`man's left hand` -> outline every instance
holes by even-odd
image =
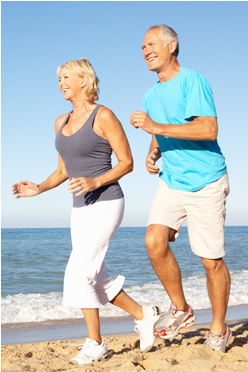
[[[130,116],[130,121],[132,125],[136,128],[140,128],[147,132],[148,133],[152,134],[156,134],[156,127],[158,124],[153,121],[149,116],[147,113],[135,110]]]

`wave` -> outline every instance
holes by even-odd
[[[2,314],[1,318],[2,324],[9,323],[14,323],[37,322],[51,320],[57,320],[78,318],[82,318],[82,313],[80,309],[68,308],[62,306],[62,293],[56,292],[51,292],[44,294],[18,294],[2,297]],[[157,304],[163,312],[168,309],[170,304],[170,300],[159,280],[156,280],[145,284],[126,287],[123,288],[133,299],[142,305],[149,305]],[[206,274],[196,274],[183,279],[183,286],[187,302],[196,310],[211,308],[206,286]],[[229,306],[234,306],[248,304],[248,270],[230,271],[232,282],[229,302]],[[129,314],[111,304],[100,307],[100,316],[105,318],[112,317],[121,317]]]

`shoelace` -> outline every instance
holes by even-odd
[[[171,322],[172,324],[174,318],[174,314],[175,314],[171,308],[168,312],[166,312],[162,313],[160,318],[161,322],[160,321],[159,325],[167,326],[171,325]]]
[[[220,346],[221,342],[224,338],[226,336],[222,335],[216,335],[210,334],[212,335],[208,335],[208,337],[206,341],[205,342],[206,345],[208,345],[212,342],[218,347]]]
[[[88,348],[89,345],[85,343],[83,344],[78,345],[74,344],[68,344],[68,346],[74,346],[78,348],[78,350],[82,350]]]

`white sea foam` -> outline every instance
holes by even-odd
[[[2,298],[2,323],[35,322],[58,319],[64,319],[81,318],[82,314],[80,309],[67,308],[62,306],[62,293],[54,292],[44,294],[24,294],[10,295]],[[141,304],[156,304],[160,306],[162,311],[166,311],[170,305],[170,301],[159,280],[145,284],[133,286],[125,288],[126,292],[135,300]],[[183,279],[183,285],[187,301],[189,302],[194,309],[205,309],[211,307],[207,292],[205,274],[198,274]],[[229,304],[229,306],[234,306],[248,304],[248,270],[236,271],[231,272],[232,283]],[[117,308],[110,303],[105,306],[100,308],[100,317],[118,317],[127,315],[124,311]]]

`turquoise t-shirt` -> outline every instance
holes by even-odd
[[[171,188],[186,191],[196,191],[217,180],[226,173],[225,159],[216,140],[214,141],[201,141],[176,139],[158,135],[155,135],[161,152],[163,168],[159,175],[166,183]],[[211,86],[204,76],[193,70],[187,69],[181,66],[178,74],[172,79],[163,83],[158,82],[147,91],[144,97],[144,104],[146,111],[152,120],[160,124],[172,124],[179,125],[192,121],[194,116],[217,116],[215,108]]]

